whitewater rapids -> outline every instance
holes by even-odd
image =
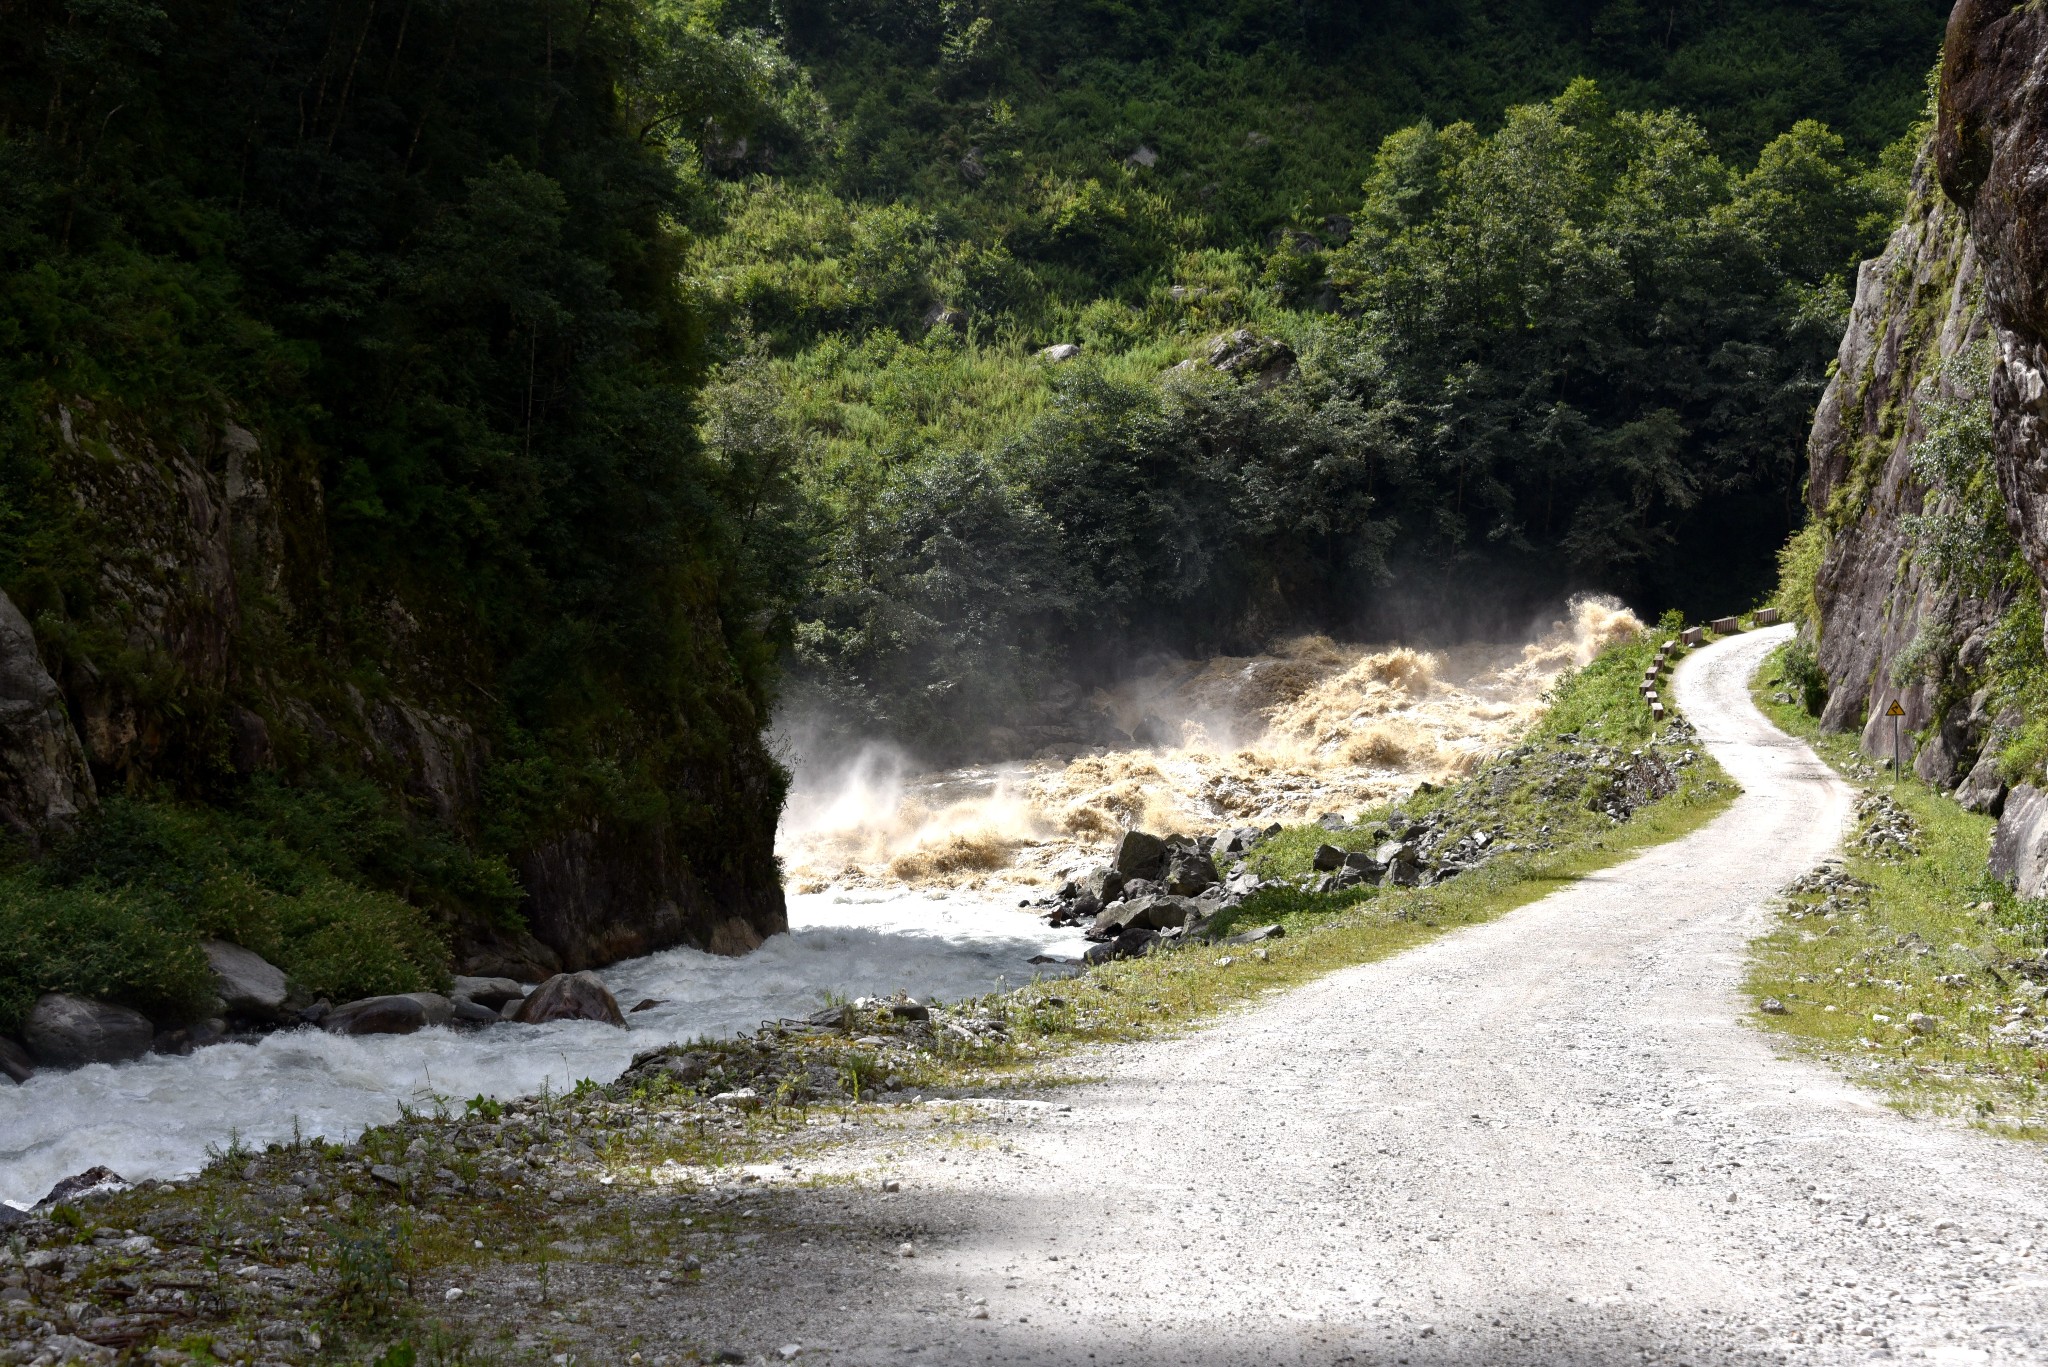
[[[397,1118],[402,1108],[456,1107],[471,1097],[506,1098],[615,1078],[637,1053],[669,1043],[739,1034],[772,1019],[810,1014],[827,998],[896,993],[954,1001],[1030,980],[1032,955],[1077,958],[1084,946],[1078,930],[1051,930],[1017,901],[1102,858],[1108,843],[1129,826],[1187,834],[1358,811],[1430,779],[1452,779],[1526,730],[1554,679],[1642,625],[1613,599],[1583,598],[1533,644],[1429,651],[1298,637],[1261,656],[1179,662],[1096,697],[1123,730],[1144,730],[1149,746],[1045,756],[1027,765],[915,775],[902,754],[877,750],[824,774],[800,772],[777,842],[789,877],[790,932],[735,960],[681,948],[614,965],[601,974],[625,1009],[654,998],[625,1031],[587,1021],[354,1039],[300,1029],[170,1057],[41,1074],[0,1094],[0,1201],[33,1202],[63,1178],[102,1164],[131,1180],[191,1173],[234,1138],[254,1147],[300,1135],[340,1139]]]
[[[1411,792],[1419,781],[1452,782],[1527,732],[1560,674],[1588,664],[1604,647],[1642,632],[1644,623],[1613,598],[1585,595],[1532,643],[1421,650],[1401,645],[1345,645],[1319,635],[1279,641],[1263,655],[1174,662],[1096,694],[1092,706],[1119,729],[1147,742],[1127,748],[1050,749],[1027,762],[922,774],[900,750],[871,745],[848,762],[809,770],[799,762],[778,848],[795,886],[807,891],[916,885],[1008,893],[1054,886],[1094,863],[1126,828],[1185,835],[1354,814]]]
[[[40,1074],[0,1094],[0,1199],[18,1205],[36,1201],[63,1177],[103,1164],[132,1181],[191,1173],[234,1138],[256,1147],[300,1135],[338,1140],[398,1117],[401,1106],[428,1111],[479,1096],[509,1098],[616,1078],[636,1053],[668,1043],[735,1035],[770,1020],[815,1012],[830,993],[845,997],[893,993],[955,1001],[1031,980],[1033,954],[1075,958],[1084,946],[1078,931],[1051,930],[1029,913],[972,894],[902,890],[789,897],[791,929],[745,957],[725,958],[681,948],[610,966],[601,974],[626,1009],[649,997],[664,1004],[632,1015],[628,1031],[590,1022],[495,1027],[472,1033],[433,1028],[410,1036],[335,1037],[316,1030],[294,1030],[172,1057]]]

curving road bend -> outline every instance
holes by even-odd
[[[758,1353],[801,1343],[806,1361],[1037,1364],[1462,1364],[2048,1362],[2048,1164],[2039,1148],[1894,1114],[1826,1069],[1785,1055],[1748,1023],[1739,988],[1746,942],[1766,926],[1772,894],[1837,848],[1852,795],[1806,748],[1769,726],[1748,701],[1746,681],[1781,629],[1737,637],[1695,653],[1676,672],[1676,699],[1746,793],[1714,824],[1491,923],[1288,993],[1191,1036],[1113,1052],[1103,1081],[1069,1092],[1070,1111],[1026,1110],[980,1148],[912,1144],[893,1165],[901,1196],[818,1191],[796,1200],[809,1238],[767,1266],[713,1264],[696,1302],[662,1327]],[[886,1256],[900,1230],[925,1230],[911,1259]]]

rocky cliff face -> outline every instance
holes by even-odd
[[[11,600],[0,592],[0,826],[36,843],[47,833],[67,828],[97,798],[80,743],[68,720],[61,692],[39,656],[30,626]]]
[[[1815,646],[1830,689],[1822,726],[1830,730],[1859,730],[1866,753],[1890,759],[1894,740],[1888,707],[1897,700],[1906,753],[1921,777],[1942,787],[1961,783],[1979,758],[1993,726],[1981,677],[1989,631],[2008,605],[2002,595],[1976,596],[1939,578],[1915,556],[1909,519],[1929,510],[1930,495],[1914,474],[1913,449],[1925,434],[1927,398],[1958,398],[1942,364],[1983,338],[1982,267],[1962,216],[1935,187],[1932,165],[1923,158],[1906,218],[1881,256],[1864,263],[1832,379],[1819,406],[1809,443],[1808,504],[1829,538],[1814,592],[1821,616]]]
[[[1996,346],[1990,384],[1995,470],[2009,525],[2041,591],[2048,592],[2048,174],[2048,14],[2040,6],[1959,0],[1946,33],[1935,146],[1942,189],[1966,215],[1973,248],[1982,265],[1984,310]],[[2048,794],[2032,783],[2020,785],[2004,808],[1992,849],[1991,868],[2026,897],[2048,897]]]
[[[1961,0],[1951,17],[1944,52],[1936,149],[1942,189],[1967,215],[1971,240],[1982,264],[1984,307],[1997,342],[1992,391],[1998,477],[2013,527],[2036,578],[2048,584],[2048,173],[2048,12],[2036,5]]]
[[[128,417],[70,401],[48,412],[48,469],[77,515],[76,540],[100,559],[87,602],[31,578],[0,600],[0,824],[33,842],[75,821],[103,792],[181,789],[224,793],[256,773],[333,769],[373,779],[421,821],[474,844],[489,825],[487,781],[500,714],[458,632],[433,627],[434,605],[393,584],[373,622],[338,631],[323,482],[312,461],[235,423],[172,438]],[[457,915],[450,927],[462,970],[532,977],[680,944],[740,954],[787,925],[772,844],[781,780],[757,733],[738,718],[714,764],[671,761],[662,773],[669,810],[620,815],[567,807],[504,853],[525,885],[524,932]],[[643,721],[639,735],[655,750],[678,747]],[[714,811],[717,821],[685,824],[675,810]]]
[[[1823,723],[1834,729],[1862,728],[1865,751],[1882,756],[1890,741],[1882,713],[1897,698],[1907,733],[1921,733],[1913,762],[1922,777],[1955,790],[1965,804],[2000,815],[1990,866],[2027,897],[2048,897],[2048,797],[2036,772],[2007,794],[1992,742],[2035,721],[2018,711],[1987,716],[1987,656],[1993,625],[2048,583],[2048,174],[2048,10],[1992,0],[1960,0],[1947,29],[1935,135],[1919,176],[1911,212],[1884,256],[1865,265],[1837,374],[1817,417],[1811,444],[1810,503],[1829,541],[1816,588],[1819,660],[1832,690]],[[1988,343],[1989,468],[2010,542],[1983,537],[1987,558],[2009,561],[2013,542],[2028,571],[1983,575],[1976,590],[1940,579],[1916,546],[1912,517],[1949,510],[1950,493],[1931,494],[1916,478],[1911,456],[1926,427],[1925,397],[1957,398],[1942,362],[1966,348]],[[1992,662],[2007,697],[2029,696],[2031,664]]]

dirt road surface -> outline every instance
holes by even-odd
[[[1874,1095],[1776,1046],[1738,992],[1747,941],[1766,926],[1773,894],[1838,848],[1851,794],[1808,750],[1770,727],[1749,703],[1745,682],[1783,630],[1740,636],[1693,654],[1676,672],[1676,698],[1746,794],[1714,824],[1491,923],[1280,996],[1189,1036],[1111,1052],[1102,1078],[1041,1106],[1004,1106],[963,1145],[916,1140],[857,1159],[901,1178],[899,1195],[862,1188],[786,1194],[777,1256],[712,1263],[696,1293],[650,1313],[666,1330],[774,1361],[789,1346],[806,1362],[938,1364],[1461,1364],[2048,1362],[2048,1163],[2038,1148],[1888,1112]]]

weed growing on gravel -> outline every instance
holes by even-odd
[[[1908,773],[1898,781],[1861,755],[1854,735],[1823,735],[1799,698],[1797,668],[1786,648],[1768,656],[1752,683],[1755,699],[1773,723],[1813,745],[1819,755],[1865,792],[1843,862],[1794,884],[1775,929],[1756,944],[1747,988],[1761,1006],[1768,998],[1780,1009],[1758,1015],[1769,1027],[1888,1092],[1897,1106],[1911,1112],[1958,1116],[2015,1136],[2048,1137],[2048,964],[2041,958],[2048,905],[2016,899],[1986,868],[1993,819],[1971,813]]]

